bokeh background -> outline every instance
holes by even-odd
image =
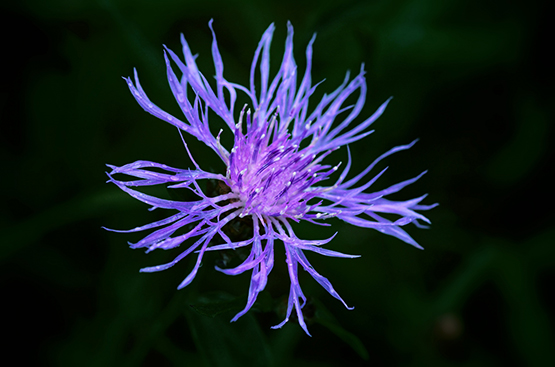
[[[3,57],[0,106],[0,149],[2,169],[0,253],[2,301],[3,359],[15,352],[21,365],[54,366],[482,366],[555,366],[554,348],[555,219],[552,208],[553,88],[547,2],[479,0],[273,1],[110,0],[88,1],[3,1],[0,10]],[[277,25],[272,51],[274,71],[281,58],[288,19],[295,27],[295,51],[300,70],[304,68],[304,48],[315,31],[313,81],[326,80],[318,89],[320,94],[336,89],[348,68],[356,73],[364,61],[369,91],[360,122],[390,96],[395,96],[384,115],[373,125],[377,132],[351,146],[355,173],[389,148],[421,138],[415,148],[388,158],[380,167],[391,166],[375,188],[382,188],[428,169],[429,173],[393,198],[408,199],[429,192],[427,203],[439,202],[441,206],[429,212],[432,228],[408,230],[427,250],[420,251],[393,238],[332,220],[330,229],[301,224],[295,227],[301,237],[317,239],[339,232],[328,248],[363,255],[358,260],[308,257],[355,310],[348,311],[306,274],[301,274],[302,287],[311,300],[305,312],[313,338],[307,337],[293,320],[279,331],[268,328],[281,320],[289,282],[280,250],[266,290],[254,309],[236,324],[227,322],[245,303],[250,275],[229,277],[212,270],[219,257],[207,257],[195,281],[186,290],[175,291],[193,264],[189,259],[162,273],[140,274],[140,267],[161,264],[177,254],[173,251],[148,254],[127,248],[138,236],[110,233],[100,227],[131,228],[160,218],[164,213],[152,212],[105,181],[105,163],[120,165],[144,158],[183,168],[191,166],[176,129],[144,112],[134,101],[122,78],[138,68],[143,86],[155,104],[179,114],[165,78],[162,43],[179,52],[179,33],[184,32],[205,76],[213,76],[208,21],[213,17],[227,79],[246,84],[251,60],[260,36],[272,21]],[[198,161],[207,169],[222,170],[214,154],[193,139],[188,140]],[[330,161],[346,160],[344,148],[330,156]]]

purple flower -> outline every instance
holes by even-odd
[[[274,265],[274,243],[279,239],[285,248],[286,262],[291,284],[285,321],[273,327],[278,329],[287,322],[294,307],[302,328],[309,335],[302,313],[306,298],[301,289],[297,276],[299,265],[332,295],[350,309],[326,278],[318,273],[307,260],[304,251],[311,251],[327,256],[349,258],[359,257],[323,248],[333,237],[323,240],[305,240],[297,237],[291,223],[303,220],[323,226],[322,220],[335,217],[359,227],[372,228],[421,248],[402,228],[409,223],[430,222],[416,210],[428,210],[436,205],[419,205],[426,195],[408,201],[393,201],[383,198],[418,180],[422,175],[373,193],[366,192],[383,173],[385,169],[367,181],[366,176],[380,160],[396,152],[410,148],[415,142],[389,150],[353,178],[346,180],[351,164],[350,151],[347,163],[330,185],[321,185],[341,167],[322,164],[323,159],[338,148],[359,140],[372,133],[368,128],[384,111],[389,101],[384,102],[373,115],[356,125],[352,124],[365,103],[366,87],[363,68],[352,81],[348,72],[342,84],[309,111],[308,103],[318,84],[312,86],[311,71],[313,36],[306,50],[307,66],[301,81],[297,86],[297,68],[293,55],[293,27],[289,24],[283,59],[277,75],[270,79],[269,55],[274,25],[265,31],[256,49],[250,71],[250,83],[246,87],[226,80],[223,74],[224,68],[211,21],[209,25],[213,35],[212,52],[215,69],[216,89],[212,88],[204,75],[199,71],[187,42],[182,35],[184,61],[167,47],[164,54],[170,87],[185,117],[183,121],[169,114],[153,104],[142,89],[135,70],[135,80],[125,79],[134,97],[144,110],[202,141],[216,153],[228,168],[225,173],[209,173],[200,168],[184,144],[196,169],[180,169],[148,161],[138,161],[119,167],[110,165],[109,180],[131,196],[152,206],[177,211],[168,218],[123,232],[135,232],[158,228],[130,248],[146,248],[146,252],[176,248],[189,238],[196,238],[195,242],[168,264],[142,268],[140,272],[154,272],[168,269],[194,251],[197,258],[195,267],[177,288],[188,286],[196,275],[206,251],[227,250],[250,246],[250,255],[236,268],[215,268],[220,272],[231,275],[252,271],[247,306],[231,320],[236,320],[251,308],[260,292],[265,288],[268,276]],[[131,187],[170,184],[168,188],[187,188],[197,196],[199,200],[188,202],[162,199],[145,194]],[[230,238],[225,225],[240,218],[252,220],[252,237],[238,241]],[[229,128],[214,136],[209,129],[209,109],[218,115]],[[208,196],[200,187],[199,180],[217,180],[221,191],[215,196]],[[220,143],[220,134],[234,135],[234,146],[229,150]],[[235,107],[238,92],[246,95],[251,101],[239,111]],[[123,181],[112,178],[116,174],[135,176],[137,180]],[[355,105],[345,106],[345,100],[357,91],[358,95]],[[400,218],[392,222],[378,213],[396,214]],[[174,64],[183,76],[175,76]],[[187,233],[173,236],[178,229]]]

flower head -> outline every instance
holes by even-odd
[[[366,181],[367,175],[379,161],[393,153],[410,148],[416,142],[394,148],[379,157],[355,177],[346,180],[351,164],[351,154],[332,185],[320,185],[340,168],[340,163],[334,166],[323,164],[324,158],[334,150],[363,138],[372,133],[368,128],[384,111],[389,101],[384,102],[373,115],[353,127],[352,123],[365,103],[366,87],[363,67],[352,81],[348,72],[342,84],[330,94],[324,96],[313,110],[309,110],[308,101],[318,85],[312,85],[311,70],[313,37],[306,50],[306,71],[297,87],[297,68],[293,55],[293,27],[289,24],[283,59],[277,75],[270,79],[269,55],[274,25],[266,30],[255,52],[250,72],[250,83],[246,87],[226,80],[223,74],[224,68],[211,21],[209,25],[213,35],[212,52],[215,69],[216,89],[214,90],[198,68],[186,40],[182,35],[184,61],[167,47],[164,54],[170,87],[185,117],[184,122],[162,110],[151,102],[140,85],[136,71],[134,80],[125,78],[131,92],[144,110],[202,141],[215,152],[226,165],[226,172],[210,173],[201,169],[183,142],[196,169],[179,169],[148,161],[138,161],[120,167],[110,166],[109,180],[130,195],[156,208],[163,208],[176,211],[168,218],[123,232],[134,232],[158,228],[130,248],[146,248],[147,252],[157,249],[173,249],[192,237],[196,241],[168,264],[141,269],[142,273],[166,270],[194,251],[197,255],[196,265],[177,289],[187,286],[196,275],[205,252],[250,247],[250,255],[236,268],[215,268],[220,272],[231,275],[252,271],[247,306],[231,320],[236,320],[250,309],[259,293],[265,288],[268,276],[274,265],[274,245],[278,239],[284,245],[291,286],[285,320],[273,328],[279,328],[287,322],[294,308],[302,328],[309,334],[301,312],[306,300],[300,286],[297,274],[299,265],[332,295],[348,307],[327,279],[316,271],[307,259],[303,251],[312,251],[326,256],[352,258],[357,256],[340,253],[323,247],[334,237],[323,240],[304,240],[296,236],[290,223],[303,220],[326,226],[323,220],[334,217],[357,226],[371,228],[396,237],[416,247],[422,248],[401,228],[408,223],[429,222],[418,210],[428,210],[436,205],[419,205],[425,196],[406,201],[389,201],[385,197],[416,181],[421,175],[373,193],[366,192],[385,170]],[[187,188],[199,198],[191,202],[169,200],[150,196],[131,187],[169,184],[168,188]],[[209,109],[223,120],[234,137],[234,143],[230,150],[220,143],[221,130],[215,137],[209,129]],[[227,224],[244,217],[252,222],[252,237],[240,240],[231,239],[225,228]],[[201,188],[199,180],[217,180],[221,189],[217,195],[209,196]],[[244,93],[251,102],[239,111],[236,107],[237,93]],[[358,97],[354,105],[345,107],[345,100],[357,91]],[[138,178],[130,181],[117,180],[113,176],[120,173]],[[398,214],[399,220],[390,221],[377,213]],[[182,77],[176,77],[173,64],[177,67]],[[258,67],[261,80],[255,81]],[[174,235],[178,229],[187,233]]]

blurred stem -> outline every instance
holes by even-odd
[[[555,343],[555,337],[550,327],[549,319],[538,298],[534,280],[534,273],[537,269],[531,269],[529,258],[535,256],[536,252],[542,252],[545,246],[544,241],[532,241],[525,246],[517,247],[521,251],[514,250],[514,245],[495,239],[487,239],[485,245],[475,252],[447,285],[433,303],[430,314],[431,318],[453,310],[464,305],[467,299],[472,293],[490,274],[505,298],[508,310],[506,317],[507,323],[512,330],[513,343],[528,366],[540,366],[555,365],[555,355],[552,347]]]
[[[462,305],[465,301],[479,284],[491,267],[493,260],[498,254],[497,249],[492,246],[485,246],[480,248],[474,253],[470,255],[468,259],[460,268],[439,294],[435,300],[431,309],[432,317],[451,311],[457,307],[457,305]]]
[[[272,349],[272,353],[275,359],[275,366],[284,366],[292,362],[291,357],[295,348],[304,334],[300,332],[300,328],[296,325],[288,323],[278,330],[272,338],[270,345]]]
[[[159,313],[158,317],[152,321],[150,329],[146,333],[142,334],[142,338],[138,340],[125,362],[123,366],[140,366],[152,347],[156,345],[159,349],[161,344],[160,338],[164,338],[164,333],[168,328],[180,315],[182,311],[185,297],[187,292],[180,291],[182,292],[176,292],[169,303],[163,311]],[[167,352],[171,352],[175,358],[177,348],[173,345],[166,347],[162,346],[161,348]],[[180,350],[182,356],[186,352],[181,351]]]
[[[506,300],[508,310],[507,315],[507,323],[512,330],[511,334],[515,345],[527,366],[555,366],[555,356],[553,350],[555,339],[551,329],[548,316],[539,302],[530,269],[527,261],[523,261],[521,255],[506,250],[495,264],[496,281]]]
[[[143,36],[138,28],[131,22],[126,19],[121,13],[114,2],[109,0],[98,0],[100,6],[108,12],[116,25],[124,36],[129,42],[134,53],[148,65],[152,66],[151,70],[157,68],[162,60],[162,55],[161,48],[157,51],[150,42],[146,42],[146,37]],[[155,80],[159,88],[165,88],[166,84],[160,79],[156,78]]]
[[[106,190],[80,198],[71,199],[52,208],[46,210],[24,221],[17,224],[10,228],[5,229],[3,234],[0,238],[0,243],[2,243],[2,252],[0,252],[0,262],[7,260],[16,252],[23,249],[33,243],[37,243],[44,234],[68,224],[91,218],[112,210],[117,207],[122,208],[127,208],[137,205],[132,200],[128,200],[127,195],[117,190]]]
[[[203,364],[199,355],[185,351],[177,346],[168,338],[164,334],[158,337],[154,347],[162,354],[175,366],[199,366]]]

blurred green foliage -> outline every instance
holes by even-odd
[[[0,102],[2,183],[1,233],[2,288],[8,353],[24,345],[29,351],[17,355],[21,364],[63,366],[332,366],[341,365],[472,366],[555,366],[552,285],[555,280],[555,234],[552,198],[553,80],[545,52],[548,42],[547,2],[403,0],[349,1],[187,1],[101,0],[95,1],[27,0],[1,4],[4,72]],[[128,249],[125,243],[139,238],[105,232],[99,227],[130,228],[162,217],[105,183],[104,163],[120,165],[144,158],[178,167],[190,166],[176,129],[145,113],[134,101],[121,78],[137,67],[144,89],[160,107],[178,113],[165,78],[161,44],[179,51],[179,32],[184,33],[205,75],[212,74],[208,20],[213,17],[227,79],[246,84],[251,60],[260,36],[272,21],[277,27],[272,50],[272,66],[277,69],[283,47],[287,19],[295,26],[295,52],[300,69],[304,69],[304,48],[315,31],[313,81],[326,80],[319,88],[319,96],[336,88],[347,69],[355,71],[365,62],[369,89],[364,117],[391,95],[395,97],[371,136],[351,146],[354,158],[352,172],[357,172],[390,147],[421,138],[412,150],[386,159],[390,168],[377,187],[407,179],[428,168],[429,173],[395,198],[408,199],[429,191],[428,203],[438,202],[442,205],[429,213],[432,229],[409,231],[427,250],[420,252],[394,239],[332,220],[330,229],[299,224],[298,236],[317,239],[340,232],[328,246],[342,252],[362,254],[358,260],[309,257],[355,310],[347,311],[305,274],[300,274],[303,290],[311,297],[306,316],[313,338],[305,336],[294,320],[278,331],[269,328],[282,320],[289,281],[278,246],[276,264],[266,291],[251,312],[234,324],[228,322],[246,301],[249,276],[227,277],[213,270],[218,254],[207,256],[195,282],[181,292],[174,290],[193,265],[187,259],[164,273],[139,274],[137,269],[170,260],[174,252],[145,254]],[[201,166],[217,171],[224,167],[200,142],[187,140]],[[344,149],[331,155],[329,160],[345,160]]]

